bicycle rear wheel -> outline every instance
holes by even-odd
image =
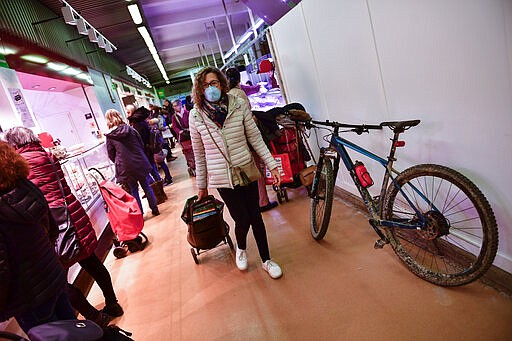
[[[387,232],[394,251],[408,269],[421,278],[437,285],[448,286],[457,286],[467,284],[481,277],[492,264],[496,254],[498,245],[498,232],[494,214],[487,200],[478,188],[463,175],[452,169],[440,165],[424,164],[411,167],[398,176],[396,180],[398,187],[391,183],[385,199],[383,216],[384,220],[395,220],[404,223],[418,223],[421,219],[404,197],[404,192],[425,218],[425,229],[420,230],[391,227]]]
[[[331,160],[328,158],[323,158],[322,168],[318,178],[313,179],[312,192],[316,194],[311,197],[310,216],[310,227],[312,236],[316,240],[321,240],[325,235],[327,231],[330,219],[333,198],[334,186],[334,175]]]

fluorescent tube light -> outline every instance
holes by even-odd
[[[141,13],[137,4],[130,4],[132,5],[128,5],[128,9],[132,18],[133,22],[137,25],[139,25],[143,22]]]
[[[254,31],[250,30],[246,32],[240,39],[238,44],[243,44],[246,40],[250,38],[253,33],[253,32]]]
[[[69,67],[68,66],[68,65],[62,63],[48,62],[47,65],[47,67],[53,70],[57,71],[61,71]]]
[[[35,63],[44,64],[48,62],[48,58],[47,60],[45,57],[37,55],[24,55],[20,57],[21,59]]]
[[[9,47],[3,46],[5,47],[0,46],[0,54],[3,54],[4,56],[6,55],[15,54],[18,52],[14,49]]]
[[[62,73],[69,75],[77,75],[81,73],[82,71],[75,68],[69,67],[67,68],[63,70],[62,69]]]
[[[256,29],[263,25],[264,24],[264,20],[263,19],[259,19],[254,25],[254,29]]]

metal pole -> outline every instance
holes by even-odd
[[[227,23],[229,31],[234,49],[235,53],[239,52],[237,50],[236,43],[232,29],[230,21],[228,15],[226,7],[225,2],[226,1],[222,0],[224,10]]]
[[[249,17],[250,17],[251,27],[253,31],[254,37],[256,37],[258,36],[257,31],[255,27],[255,24],[253,15],[251,9],[248,7],[247,6]]]
[[[207,61],[208,66],[210,66],[210,64],[207,51],[206,50],[204,43],[203,42],[202,46],[205,57]]]
[[[205,27],[207,35],[208,43],[212,56],[212,58],[214,62],[215,67],[218,68],[217,62],[215,56],[211,43],[210,39],[210,35],[208,27],[206,23],[205,22]],[[222,51],[221,52],[222,54]]]
[[[203,67],[205,67],[205,65],[202,52],[200,46],[200,44],[197,44],[197,45],[199,52],[199,53],[201,57],[201,62]]]
[[[212,21],[213,27],[218,44],[219,50],[223,63],[224,65],[225,63],[224,55],[223,53],[220,41],[216,27],[214,21]]]

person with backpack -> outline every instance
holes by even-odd
[[[26,178],[30,172],[28,162],[11,147],[6,143],[0,141],[0,323],[14,316],[24,333],[33,327],[47,322],[68,319],[74,319],[75,315],[66,295],[66,273],[59,260],[53,246],[59,233],[57,224],[51,217],[48,205],[41,190]]]
[[[128,186],[130,194],[136,199],[142,213],[143,211],[142,204],[138,193],[140,184],[146,196],[153,215],[156,216],[160,214],[157,205],[157,200],[148,180],[148,175],[152,167],[146,155],[144,145],[141,136],[136,130],[125,123],[122,118],[119,112],[113,109],[108,109],[105,114],[105,118],[110,132],[106,134],[106,145],[109,158],[115,165],[116,178],[119,183],[123,183]]]
[[[196,172],[194,153],[191,140],[189,126],[189,111],[184,108],[180,100],[178,99],[172,102],[175,113],[172,117],[172,128],[182,148],[183,153],[185,156],[188,168],[188,172],[190,176],[195,176]]]
[[[72,284],[68,284],[67,289],[70,301],[73,307],[85,317],[101,325],[108,325],[109,319],[121,316],[124,312],[117,299],[110,274],[103,263],[94,252],[98,244],[97,238],[90,219],[80,202],[72,192],[65,178],[59,162],[55,157],[44,150],[39,139],[31,129],[21,126],[11,128],[5,132],[4,137],[5,141],[16,149],[16,151],[30,164],[29,180],[41,189],[48,203],[52,217],[59,225],[69,226],[67,214],[75,231],[78,251],[71,256],[59,254],[60,260],[66,269],[77,263],[97,282],[105,298],[105,307],[100,311],[91,305],[80,290]],[[71,243],[72,235],[65,229],[60,232],[63,238],[69,238]]]
[[[164,149],[165,141],[162,135],[162,131],[167,129],[164,118],[159,112],[159,108],[156,107],[154,112],[151,116],[148,121],[150,128],[150,144],[153,151],[153,157],[156,165],[157,165],[164,171],[165,177],[163,181],[163,185],[165,186],[173,184],[173,180],[168,167],[165,161],[165,158],[170,151],[168,144],[167,147],[169,149]]]

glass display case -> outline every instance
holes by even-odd
[[[268,90],[262,86],[258,93],[251,94],[248,96],[251,106],[251,110],[266,111],[275,107],[281,107],[286,104],[282,96],[280,88],[273,88]]]
[[[105,142],[100,144],[86,150],[79,154],[64,159],[60,161],[67,182],[75,196],[81,203],[86,211],[90,209],[94,203],[100,196],[99,189],[95,179],[101,180],[97,173],[93,173],[88,169],[94,168],[101,172],[105,179],[112,180],[114,177],[114,165],[108,158]]]

